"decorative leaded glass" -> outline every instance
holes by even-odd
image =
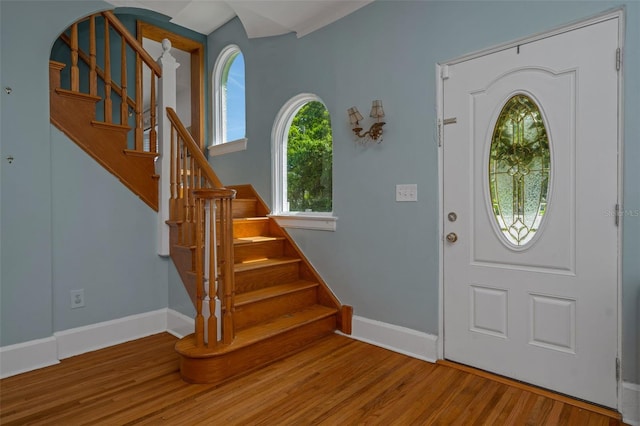
[[[489,165],[489,180],[492,209],[498,226],[506,240],[515,246],[522,247],[533,238],[539,227],[546,210],[550,171],[550,152],[547,132],[539,108],[531,98],[521,93],[510,98],[503,107],[495,126],[491,143]]]

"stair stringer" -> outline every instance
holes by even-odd
[[[131,128],[127,126],[96,122],[96,104],[101,101],[99,97],[70,91],[60,88],[60,72],[64,65],[50,60],[50,121],[89,155],[117,178],[154,210],[158,211],[158,181],[155,169],[155,153],[131,153],[127,148],[127,134]]]

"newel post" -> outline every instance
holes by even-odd
[[[160,176],[159,183],[158,235],[158,255],[169,256],[169,227],[166,223],[169,218],[170,182],[170,161],[172,137],[171,132],[171,124],[166,113],[166,107],[176,108],[176,70],[179,66],[175,58],[170,54],[171,42],[165,38],[162,42],[163,53],[157,61],[162,70],[162,78],[158,79],[158,159],[156,163],[156,173]]]

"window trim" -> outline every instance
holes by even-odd
[[[320,97],[311,93],[301,93],[288,100],[282,107],[276,117],[272,131],[271,139],[272,143],[272,197],[273,203],[272,212],[269,216],[274,218],[280,226],[294,228],[313,229],[335,231],[337,218],[332,212],[290,212],[284,208],[284,192],[286,188],[287,171],[286,158],[283,148],[284,143],[288,138],[288,132],[294,117],[303,105],[316,100],[326,106]]]
[[[245,137],[234,141],[225,141],[224,136],[226,132],[227,123],[226,96],[226,91],[222,90],[222,79],[225,73],[228,72],[231,64],[238,54],[242,54],[241,48],[234,44],[230,44],[223,49],[219,54],[213,69],[212,78],[213,122],[212,140],[208,151],[213,155],[219,155],[231,152],[246,150],[247,141],[246,134],[246,121],[245,124]],[[216,148],[214,147],[231,144],[223,149]]]

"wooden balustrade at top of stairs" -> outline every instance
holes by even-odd
[[[158,177],[155,172],[156,144],[156,107],[155,83],[162,73],[161,68],[111,11],[104,11],[75,22],[59,38],[69,49],[68,63],[50,61],[49,71],[50,103],[50,121],[153,209],[158,211]],[[145,67],[150,70],[148,147],[145,147],[143,108],[144,110],[143,77]],[[134,87],[128,89],[127,56],[135,57]],[[70,79],[62,84],[61,71],[68,67]],[[96,119],[99,104],[102,121]],[[128,148],[128,138],[133,140],[133,149]],[[88,52],[81,50],[80,45],[88,46]],[[100,52],[102,69],[99,65],[97,56]],[[112,61],[116,56],[119,49],[119,61]],[[103,31],[100,36],[97,30],[100,25]],[[114,123],[113,115],[118,117]]]
[[[180,357],[181,376],[185,381],[196,383],[215,383],[260,367],[302,349],[312,342],[337,330],[350,334],[352,307],[341,305],[286,232],[271,218],[267,217],[268,209],[250,185],[229,186],[238,193],[233,203],[233,226],[235,293],[234,321],[235,339],[229,344],[219,343],[212,348],[197,346],[195,335],[186,336],[175,345]],[[171,251],[178,270],[193,268],[194,247],[181,247],[178,241],[180,222],[171,222]],[[190,294],[195,297],[193,273],[183,273],[190,284],[185,283]]]
[[[60,88],[60,72],[66,65],[50,60],[50,119],[52,123],[106,169],[116,176],[122,183],[135,193],[154,210],[158,210],[158,176],[156,175],[154,161],[157,153],[135,151],[127,149],[127,134],[131,129],[127,126],[96,121],[96,104],[102,99],[96,96],[71,91]]]

